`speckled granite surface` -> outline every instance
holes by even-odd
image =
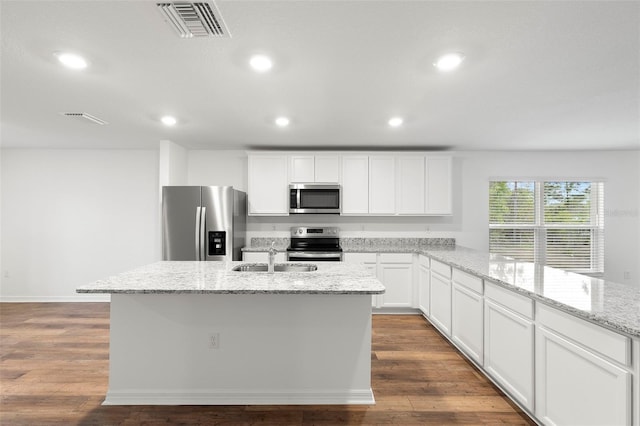
[[[549,305],[611,329],[640,338],[640,287],[608,281],[531,263],[514,261],[504,257],[462,247],[445,249],[429,249],[422,252],[430,257],[518,292]]]
[[[286,249],[290,244],[290,240],[288,237],[282,238],[273,238],[253,237],[251,239],[251,243],[249,247],[242,248],[242,251],[257,252],[267,251],[271,246],[272,242],[276,242],[274,246],[278,251],[286,251]]]
[[[451,238],[358,238],[348,237],[340,239],[340,244],[344,252],[418,252],[430,247],[446,247],[450,248],[455,246],[455,239]],[[275,238],[253,237],[249,247],[244,247],[241,251],[252,252],[260,252],[267,251],[275,240],[275,248],[284,252],[290,243],[290,238]]]
[[[531,263],[517,262],[501,256],[457,246],[454,239],[380,238],[342,238],[341,244],[345,252],[399,252],[424,254],[492,282],[602,326],[633,336],[640,337],[640,285],[621,284]],[[246,251],[263,251],[267,248],[255,249],[251,247]]]
[[[450,248],[455,247],[455,239],[451,238],[341,238],[340,243],[345,252],[365,252],[369,251],[374,252],[420,252],[425,249],[434,248]]]
[[[381,294],[385,291],[384,286],[361,265],[335,262],[329,264],[319,263],[317,271],[307,272],[278,272],[271,274],[264,272],[238,272],[230,270],[235,266],[244,262],[201,262],[191,261],[179,262],[161,261],[119,274],[115,276],[76,288],[77,293],[122,293],[135,294],[139,293],[158,294],[168,293],[175,294],[183,293],[202,294],[208,293],[229,294]]]

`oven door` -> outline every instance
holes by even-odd
[[[316,262],[335,261],[342,261],[342,252],[301,252],[291,251],[287,253],[287,261],[298,261],[307,262],[312,261]]]

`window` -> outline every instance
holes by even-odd
[[[522,261],[537,262],[550,266],[585,273],[602,273],[604,269],[604,222],[603,183],[584,181],[491,181],[489,191],[489,250]]]

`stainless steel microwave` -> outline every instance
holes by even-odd
[[[289,185],[289,214],[339,214],[341,200],[340,185],[336,184],[316,183],[298,183]]]

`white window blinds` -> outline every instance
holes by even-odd
[[[604,226],[603,215],[604,207],[603,196],[604,190],[602,182],[579,181],[491,181],[489,191],[489,251],[524,261],[533,261],[560,268],[586,273],[601,273],[604,269]]]

